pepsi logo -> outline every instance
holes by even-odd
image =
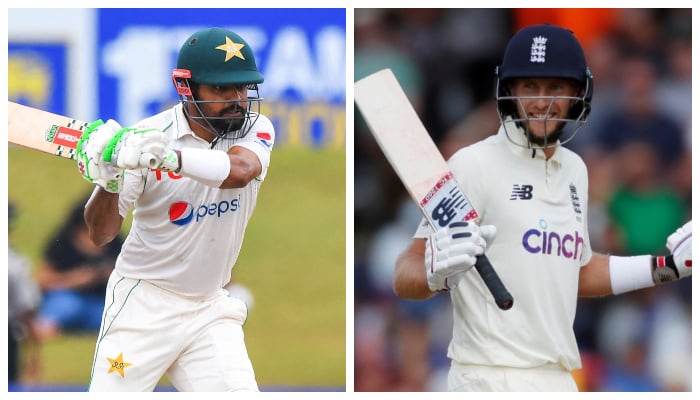
[[[187,225],[192,219],[194,215],[194,209],[192,205],[186,202],[181,201],[172,204],[169,210],[169,214],[170,222],[179,226]]]
[[[215,217],[217,220],[237,211],[240,206],[240,195],[230,200],[224,200],[216,202],[202,204],[196,207],[187,202],[179,201],[172,204],[169,209],[169,218],[171,223],[179,226],[183,226],[193,221],[197,223],[202,221],[209,216]]]
[[[272,138],[270,133],[264,132],[257,132],[256,136],[259,142],[266,146],[266,147],[270,147],[271,145],[271,140]]]

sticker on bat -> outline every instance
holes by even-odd
[[[451,222],[460,220],[465,221],[471,220],[477,217],[478,215],[471,204],[464,195],[458,185],[452,173],[450,172],[443,176],[421,201],[420,207],[425,210],[425,214],[432,220],[433,226],[438,227],[445,227]]]
[[[56,144],[70,148],[76,148],[78,142],[83,132],[79,130],[74,129],[63,126],[51,125],[47,130],[45,134],[45,140]]]

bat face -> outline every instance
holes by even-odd
[[[8,101],[8,142],[35,150],[70,159],[75,159],[78,141],[89,124],[85,122]],[[138,163],[140,168],[154,168],[161,162],[151,153],[142,153]]]
[[[476,212],[459,187],[450,169],[418,117],[408,99],[390,70],[382,70],[355,83],[355,101],[382,150],[413,199],[418,204],[426,218],[436,230],[447,225],[451,222],[470,220],[479,217]]]
[[[8,101],[8,141],[14,144],[66,158],[74,159],[78,141],[88,124],[85,122]]]
[[[479,216],[462,191],[444,159],[420,120],[391,70],[385,69],[372,74],[356,82],[354,86],[355,101],[379,146],[408,191],[435,231],[455,221],[467,221]],[[498,307],[504,310],[510,309],[514,303],[512,297],[485,256],[479,256],[475,267],[494,297]]]

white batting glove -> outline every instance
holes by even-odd
[[[103,160],[119,168],[125,169],[154,168],[158,167],[162,162],[162,158],[168,144],[168,140],[166,136],[162,131],[155,129],[146,129],[140,130],[133,128],[123,128],[113,136],[105,148],[103,155]]]
[[[115,121],[110,119],[105,123],[101,120],[95,121],[88,125],[77,144],[76,151],[76,158],[79,170],[84,179],[91,183],[97,184],[109,192],[114,193],[120,192],[123,185],[123,170],[116,168],[102,161],[102,156],[105,148],[116,132],[123,128]]]
[[[687,277],[692,274],[692,221],[689,221],[670,235],[667,239],[666,246],[671,253],[669,256],[656,258],[652,274],[655,283],[659,283],[673,281]]]
[[[496,226],[492,225],[479,225],[481,237],[485,240],[484,252],[490,247],[494,240],[497,233]]]
[[[497,232],[494,226],[487,226],[479,227],[475,222],[460,222],[452,223],[432,234],[426,242],[425,263],[428,287],[433,291],[442,291],[454,289],[463,277],[465,273],[475,265],[477,256],[484,254],[486,248]]]
[[[174,150],[170,149],[166,149],[164,153],[162,153],[162,158],[160,164],[155,168],[162,170],[168,171],[179,172],[180,168],[180,160],[177,154]]]

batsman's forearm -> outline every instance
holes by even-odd
[[[433,296],[436,292],[431,291],[428,285],[425,271],[423,250],[425,246],[424,240],[414,240],[410,247],[403,252],[398,258],[395,267],[393,282],[393,289],[395,294],[400,298],[414,300],[424,300]]]
[[[579,297],[598,297],[607,296],[612,294],[609,266],[609,255],[594,253],[589,263],[580,269],[579,276]]]
[[[118,204],[119,195],[114,193],[109,193],[99,186],[92,194],[85,207],[84,216],[89,232],[90,238],[96,246],[102,246],[112,241],[120,232],[123,219],[119,213]]]

